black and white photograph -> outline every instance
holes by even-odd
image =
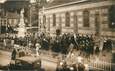
[[[115,0],[0,0],[0,71],[115,71]]]

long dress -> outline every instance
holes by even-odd
[[[41,47],[42,46],[38,43],[36,43],[35,47],[36,45],[36,56],[39,56],[39,50]]]

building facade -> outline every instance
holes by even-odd
[[[20,17],[18,13],[16,12],[15,12],[1,11],[3,12],[1,14],[3,15],[0,15],[0,33],[2,34],[9,33],[13,33],[14,32],[14,28],[15,30],[17,26],[18,28],[19,19]]]
[[[27,25],[27,23],[26,19],[28,16],[27,17],[28,12],[27,14],[27,9],[29,1],[30,0],[6,0],[5,2],[0,4],[0,30],[1,34],[3,34],[10,33],[8,34],[12,33],[11,34],[15,32],[17,32],[17,28],[19,23],[20,15],[21,8],[22,10],[24,8],[26,12],[24,13],[26,25]]]
[[[56,35],[56,30],[58,30],[58,28],[61,32],[61,34],[66,33],[72,33],[89,34],[95,34],[108,37],[115,38],[115,15],[112,13],[115,12],[115,1],[113,0],[54,0],[43,8],[39,14],[40,14],[40,19],[39,19],[41,26],[41,31],[45,32],[51,35],[52,36]]]
[[[19,22],[20,16],[17,12],[11,13],[13,12],[7,12],[7,22],[9,26],[16,28],[17,27]]]

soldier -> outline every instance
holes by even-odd
[[[49,48],[49,44],[47,39],[45,38],[43,38],[42,43],[42,45],[41,45],[43,49],[48,50]]]
[[[77,34],[75,34],[71,36],[71,43],[75,44],[74,45],[74,48],[77,49],[78,49],[78,43],[77,39],[78,39],[76,35]]]

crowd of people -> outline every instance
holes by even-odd
[[[22,38],[21,37],[19,38],[15,36],[16,37],[8,37],[2,38],[4,43],[4,46],[7,48],[8,43],[7,45],[6,41],[9,40],[11,41],[11,46],[14,47],[14,44],[21,46],[20,47],[22,46],[26,48],[30,48],[35,49],[36,53],[36,56],[39,56],[39,52],[40,48],[42,50],[51,50],[53,52],[60,53],[68,56],[70,52],[71,54],[73,50],[76,51],[74,50],[79,51],[81,51],[84,56],[88,57],[92,54],[97,54],[97,55],[102,51],[111,51],[112,49],[112,40],[110,39],[104,39],[102,36],[101,38],[94,35],[90,35],[76,34],[65,33],[62,35],[57,35],[53,37],[45,35],[43,32],[42,34],[41,34],[38,36],[37,37],[33,36],[28,36],[28,35]],[[17,50],[16,52],[15,48],[12,53],[12,55],[11,59],[14,60],[16,59]],[[68,69],[66,66],[63,68]],[[81,68],[84,69],[84,68],[85,67]],[[61,70],[56,70],[59,71]],[[74,69],[76,69],[75,67]]]
[[[98,53],[99,51],[106,50],[111,50],[112,48],[112,43],[111,39],[107,39],[105,40],[104,38],[100,38],[93,35],[87,35],[75,34],[65,33],[62,35],[56,35],[55,37],[51,37],[46,35],[43,33],[41,34],[40,35],[36,37],[32,36],[28,36],[28,35],[23,38],[19,38],[15,36],[16,37],[10,37],[10,38],[8,37],[3,39],[4,44],[6,47],[7,42],[6,44],[6,39],[12,40],[11,41],[11,45],[13,46],[14,44],[18,44],[18,45],[26,47],[27,46],[31,48],[36,48],[36,44],[38,44],[39,43],[41,47],[41,49],[46,50],[52,50],[54,52],[65,54],[67,54],[70,50],[71,49],[81,50],[82,51],[88,54],[89,55],[94,53]],[[71,46],[72,45],[74,46]]]
[[[69,34],[58,35],[52,38],[53,37],[48,37],[45,35],[41,35],[43,36],[38,38],[42,38],[40,40],[41,48],[46,50],[50,50],[49,49],[55,52],[59,53],[66,54],[72,49],[74,49],[82,51],[89,55],[95,53],[97,54],[101,51],[106,50],[110,51],[108,50],[112,50],[112,43],[111,39],[106,39],[106,41],[103,37],[103,40],[100,38],[93,35],[87,35],[73,34],[67,33]],[[71,46],[72,45],[74,46]]]

